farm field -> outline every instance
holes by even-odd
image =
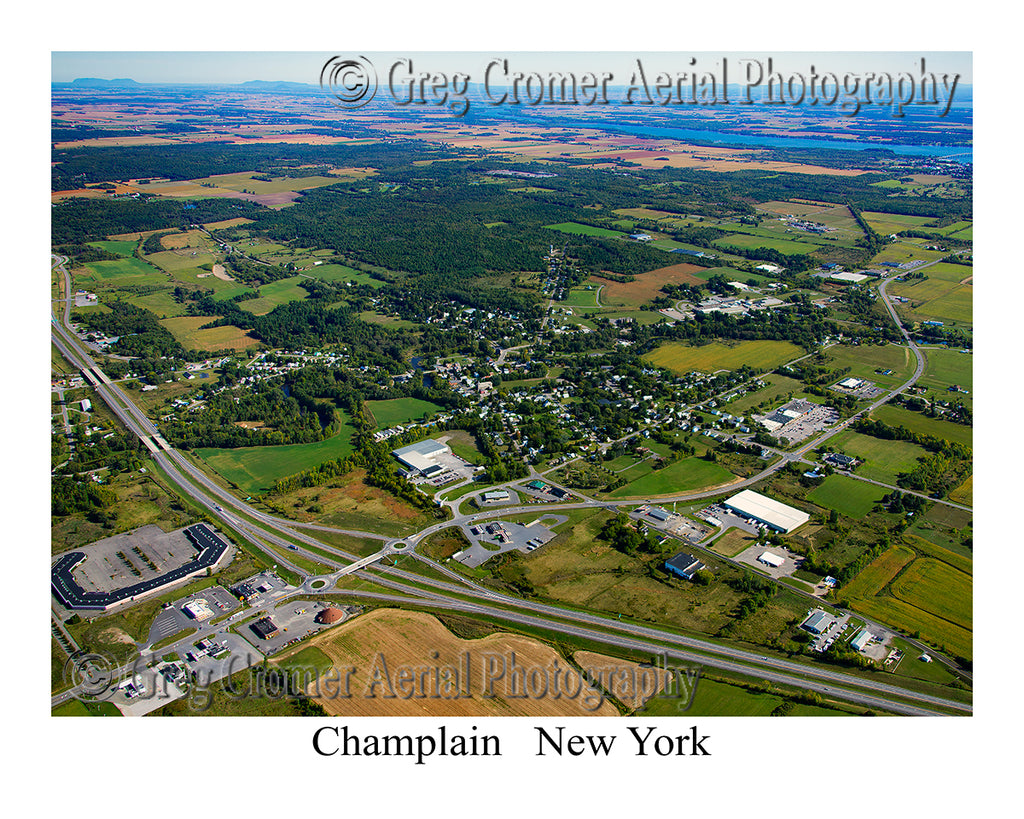
[[[773,238],[769,236],[752,235],[745,233],[738,233],[725,236],[712,242],[715,247],[749,250],[765,247],[773,249],[785,254],[806,254],[811,253],[821,248],[821,244],[808,241],[796,241],[791,239]]]
[[[919,216],[863,211],[862,216],[875,231],[883,235],[888,235],[915,227],[927,226],[935,222],[935,217],[927,216]]]
[[[135,249],[137,245],[137,241],[118,240],[108,240],[106,241],[96,241],[87,243],[91,246],[102,249],[128,258],[133,257]]]
[[[917,383],[939,393],[947,400],[958,399],[969,405],[973,388],[973,355],[953,349],[935,348],[926,348],[924,352],[926,360],[925,371]],[[966,389],[969,393],[949,393],[948,388],[954,385]]]
[[[946,564],[932,558],[919,558],[891,584],[892,595],[909,604],[970,630],[972,626],[972,598],[971,577]]]
[[[624,238],[627,234],[598,227],[571,222],[561,223],[543,226],[546,228],[573,235],[577,235],[596,236],[606,238]]]
[[[971,325],[973,321],[973,286],[969,283],[965,284],[938,278],[929,278],[925,280],[915,280],[894,285],[890,290],[894,294],[911,299],[912,308],[905,304],[899,305],[900,311],[908,314],[915,321],[937,320]]]
[[[893,344],[877,345],[847,345],[835,344],[825,351],[828,360],[826,366],[837,368],[850,367],[850,376],[871,381],[882,387],[895,387],[907,380],[916,367],[916,359],[907,347]],[[894,371],[891,375],[883,375],[874,371],[877,369]]]
[[[690,457],[671,464],[662,469],[652,471],[621,487],[610,493],[610,497],[642,496],[652,496],[689,491],[707,487],[713,487],[731,482],[736,479],[733,474],[718,464],[695,457]]]
[[[968,658],[972,657],[973,649],[973,638],[970,631],[936,616],[894,597],[876,597],[853,601],[852,608],[907,633],[919,632],[922,639],[929,643],[956,655]]]
[[[621,282],[594,276],[589,279],[587,283],[603,285],[600,296],[601,303],[606,306],[638,307],[661,295],[661,287],[667,283],[697,285],[702,284],[703,280],[697,274],[704,269],[696,265],[685,263],[678,263],[636,275],[633,282]]]
[[[441,407],[431,402],[407,397],[403,398],[365,402],[366,409],[372,414],[380,429],[390,428],[398,424],[404,424],[419,418],[425,414],[430,415],[439,411]]]
[[[901,425],[912,431],[964,444],[968,446],[972,446],[972,428],[967,426],[931,417],[899,407],[884,405],[871,412],[873,417],[895,427]]]
[[[642,357],[653,364],[681,374],[693,371],[712,372],[722,369],[734,370],[746,364],[760,369],[769,370],[803,355],[801,348],[785,341],[756,340],[740,342],[734,345],[728,345],[718,342],[695,347],[676,342],[669,342],[646,354]]]
[[[573,288],[566,294],[566,298],[557,304],[561,306],[593,308],[598,308],[597,297],[601,285],[595,285],[591,284],[580,287]]]
[[[807,495],[807,499],[824,508],[834,509],[841,514],[856,518],[861,518],[868,514],[874,505],[888,492],[882,487],[859,481],[843,475],[834,474],[829,476],[817,487]]]
[[[239,302],[239,307],[255,315],[265,315],[280,305],[293,301],[303,300],[309,295],[307,290],[301,287],[301,282],[305,280],[300,275],[264,284],[259,289],[260,297]]]
[[[973,493],[973,474],[959,487],[950,492],[948,496],[950,500],[970,506],[972,505]]]
[[[898,241],[886,245],[870,261],[870,266],[876,266],[886,262],[898,264],[914,261],[936,262],[949,254],[943,251],[930,251],[902,241]]]
[[[717,539],[710,546],[711,550],[728,557],[733,557],[756,543],[758,538],[741,529],[733,528]]]
[[[134,257],[128,257],[116,260],[91,262],[74,272],[73,287],[91,290],[108,289],[112,287],[120,287],[128,285],[155,285],[168,283],[168,278],[166,274],[152,265]]]
[[[260,344],[258,340],[239,328],[232,326],[224,326],[205,329],[199,329],[204,325],[208,324],[218,317],[188,316],[163,319],[161,323],[170,331],[186,350],[205,350],[216,351],[228,349],[242,350],[250,346]]]
[[[847,430],[834,437],[823,447],[823,451],[839,451],[865,461],[854,469],[856,474],[869,479],[885,483],[894,484],[899,474],[912,471],[917,465],[918,459],[926,457],[928,453],[923,447],[907,441],[885,440]]]
[[[876,596],[880,592],[908,565],[916,558],[914,550],[902,545],[892,545],[857,574],[853,581],[842,587],[841,596],[845,599],[867,598]]]
[[[246,447],[231,449],[202,448],[196,450],[196,454],[214,470],[248,494],[261,494],[270,489],[276,480],[310,468],[326,460],[336,459],[351,454],[353,450],[350,440],[355,428],[345,424],[339,434],[327,440],[313,443],[276,446]]]
[[[308,644],[323,652],[336,668],[357,668],[351,679],[352,697],[313,696],[333,716],[478,716],[482,713],[498,716],[614,716],[619,712],[606,701],[594,710],[588,710],[582,697],[515,698],[507,696],[503,682],[493,685],[493,698],[484,696],[484,655],[507,657],[514,651],[518,665],[529,667],[553,667],[556,661],[564,668],[568,662],[553,649],[535,639],[499,632],[479,639],[468,640],[456,636],[431,615],[419,612],[377,609],[314,637]],[[369,688],[382,656],[392,671],[400,667],[459,665],[461,657],[468,652],[470,677],[466,684],[473,697],[386,697],[383,687]]]

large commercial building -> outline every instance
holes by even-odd
[[[664,566],[669,571],[685,579],[689,580],[699,571],[706,566],[696,558],[691,555],[684,553],[679,553],[669,560],[665,562]]]
[[[798,509],[781,503],[751,490],[744,490],[723,503],[726,507],[746,517],[752,518],[782,533],[789,533],[808,521],[810,516],[806,513]]]
[[[433,439],[427,439],[393,451],[393,455],[412,473],[419,473],[427,478],[443,471],[445,467],[436,461],[439,457],[451,454],[450,447]]]

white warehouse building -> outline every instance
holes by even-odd
[[[782,533],[789,533],[808,521],[810,516],[806,513],[798,509],[781,503],[751,490],[744,490],[723,503],[726,507],[744,516],[757,520]]]
[[[393,455],[406,467],[413,473],[418,472],[428,477],[443,470],[444,466],[435,460],[440,456],[450,454],[451,450],[447,445],[432,439],[427,439],[393,451]]]

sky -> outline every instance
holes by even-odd
[[[714,71],[723,57],[729,61],[730,82],[741,80],[742,60],[755,60],[766,69],[771,58],[774,69],[786,75],[791,72],[809,73],[812,66],[820,73],[920,73],[921,58],[926,60],[927,70],[937,74],[959,74],[961,85],[972,84],[972,56],[970,52],[903,51],[899,52],[789,52],[766,49],[744,51],[639,51],[577,52],[570,51],[522,52],[502,50],[452,52],[392,51],[384,52],[371,50],[288,52],[211,51],[85,52],[55,51],[51,53],[52,82],[66,82],[85,77],[108,79],[128,78],[147,83],[236,83],[254,80],[318,83],[320,68],[333,55],[368,57],[380,75],[401,58],[411,59],[416,71],[470,74],[471,80],[481,83],[486,66],[493,59],[509,59],[510,71],[537,71],[612,72],[615,82],[628,82],[638,57],[642,58],[645,70],[677,72],[689,70],[691,57],[696,60],[695,69]]]

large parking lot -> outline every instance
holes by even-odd
[[[798,569],[803,557],[792,552],[784,546],[755,544],[736,555],[733,560],[752,566],[760,572],[766,574],[775,579],[790,576]],[[782,565],[776,567],[757,559],[766,552],[783,559]]]
[[[85,591],[109,592],[162,575],[187,563],[196,557],[197,549],[181,529],[167,533],[155,525],[147,525],[136,530],[100,540],[75,550],[86,554],[86,560],[74,569],[73,577]]]
[[[239,631],[265,654],[269,656],[278,652],[290,644],[331,627],[336,624],[327,625],[314,622],[317,613],[333,604],[321,601],[316,602],[288,600],[257,614],[238,627]],[[268,639],[261,638],[251,627],[254,622],[269,615],[278,632]],[[346,614],[343,622],[361,611],[358,607],[349,607],[335,606]]]
[[[753,416],[754,420],[761,421],[767,418],[779,417],[783,410],[789,410],[802,413],[799,417],[789,421],[776,429],[770,430],[769,434],[781,441],[785,440],[792,444],[802,441],[811,436],[822,431],[838,422],[840,418],[839,414],[834,408],[820,405],[813,402],[801,399],[795,399],[782,406],[765,416]]]
[[[219,586],[215,586],[174,601],[169,607],[162,610],[153,621],[148,637],[148,642],[152,644],[190,627],[197,627],[239,607],[239,600],[227,590]],[[212,611],[212,616],[204,621],[198,621],[189,616],[183,609],[184,605],[197,600],[203,600]]]

